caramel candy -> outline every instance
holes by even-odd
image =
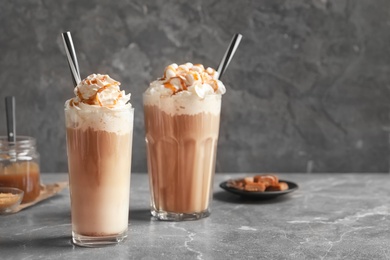
[[[277,185],[279,181],[278,177],[277,177],[274,175],[258,175],[254,176],[254,181],[257,182],[261,182],[265,184],[267,186],[265,187],[273,186]]]
[[[279,178],[278,177],[274,175],[267,174],[265,175],[257,175],[253,177],[247,177],[240,179],[235,180],[231,180],[227,182],[227,186],[230,187],[237,189],[242,190],[253,192],[276,191],[283,191],[288,189],[289,188],[287,183],[283,182],[279,182]]]
[[[243,181],[239,181],[231,180],[227,182],[227,186],[230,187],[241,190],[245,189],[244,188],[244,183]]]
[[[287,190],[288,188],[288,184],[284,182],[279,182],[278,184],[271,186],[267,187],[266,191],[280,191]]]
[[[245,188],[244,186],[244,190],[249,191],[255,191],[262,192],[266,190],[266,187],[264,183],[259,182],[255,183],[257,182],[253,182],[249,183],[246,183]]]
[[[254,177],[246,177],[243,179],[244,183],[248,183],[256,181],[254,179]]]

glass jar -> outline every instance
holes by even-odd
[[[24,195],[22,203],[30,202],[36,199],[40,193],[40,178],[39,155],[36,149],[36,141],[34,138],[26,136],[17,136],[15,142],[9,142],[7,136],[0,136],[0,187],[11,187],[18,188],[24,191]]]

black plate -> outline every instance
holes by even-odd
[[[296,183],[284,180],[279,180],[280,182],[284,182],[288,184],[289,188],[287,190],[281,191],[271,191],[257,192],[253,192],[236,189],[232,187],[228,187],[227,184],[228,181],[223,181],[225,182],[220,183],[220,187],[225,190],[234,194],[239,195],[246,198],[257,199],[264,199],[262,200],[268,199],[277,198],[276,197],[290,193],[298,189],[299,188],[297,184]]]

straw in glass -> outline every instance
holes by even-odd
[[[77,84],[81,82],[81,80],[79,68],[76,54],[74,46],[71,35],[70,31],[62,33],[62,35],[63,41],[67,57],[68,64],[70,68],[74,85],[77,86]]]
[[[219,74],[218,79],[221,79],[222,76],[226,70],[239,45],[242,38],[242,35],[240,34],[235,34],[232,39],[221,61],[219,65],[217,70]]]

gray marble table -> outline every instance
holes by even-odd
[[[214,198],[211,216],[202,220],[185,222],[163,222],[152,219],[149,212],[149,191],[146,174],[132,174],[129,234],[128,239],[118,245],[101,248],[81,248],[72,245],[70,241],[71,233],[69,191],[65,190],[55,197],[13,215],[0,216],[0,259],[390,259],[390,176],[386,174],[279,174],[281,178],[295,182],[300,186],[299,190],[283,197],[266,201],[250,201],[228,193],[219,188],[219,183],[232,177],[243,176],[242,174],[217,174],[215,180]],[[42,174],[44,183],[67,180],[67,174]]]

